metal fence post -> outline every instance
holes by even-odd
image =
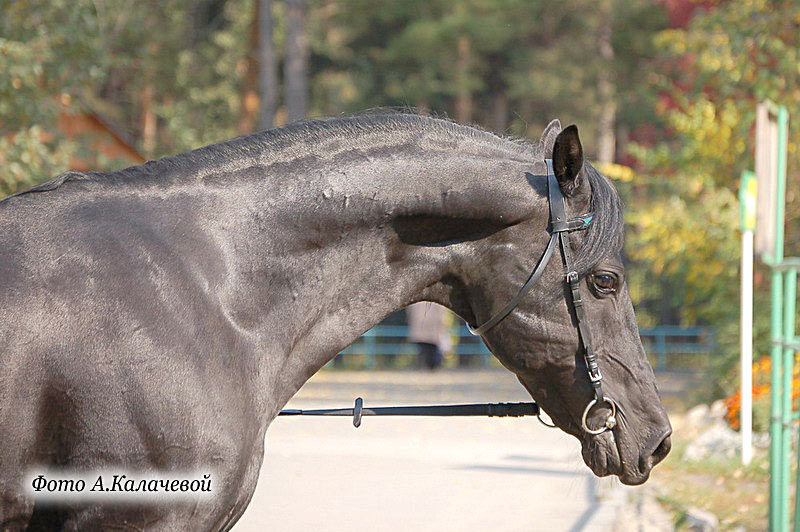
[[[791,441],[784,438],[785,426],[784,408],[785,406],[784,393],[791,397],[791,373],[785,378],[784,373],[788,369],[783,367],[784,356],[783,305],[783,274],[779,267],[784,258],[784,219],[786,176],[786,154],[788,131],[788,112],[784,107],[777,108],[777,172],[775,216],[775,241],[774,256],[769,258],[772,266],[771,285],[771,374],[770,465],[770,495],[769,518],[770,531],[781,532],[788,530],[788,474],[789,455],[791,451]],[[788,414],[791,419],[791,410]]]
[[[782,336],[782,274],[776,269],[772,271],[771,282],[771,377],[770,438],[770,529],[774,531],[783,530],[780,524],[782,517],[781,509],[783,496],[782,491],[782,470],[781,465],[783,448],[782,411],[782,390],[783,386],[782,375],[782,350],[781,346]]]
[[[376,345],[375,329],[371,329],[364,334],[365,364],[366,369],[370,369],[374,368],[375,364]]]
[[[666,341],[666,336],[664,332],[660,331],[655,338],[654,346],[656,353],[656,365],[658,370],[666,370],[667,363],[666,356],[667,352]]]
[[[753,351],[753,273],[754,251],[754,231],[756,220],[757,179],[753,172],[743,171],[741,177],[739,194],[740,206],[740,227],[742,235],[741,254],[741,276],[740,349],[740,414],[741,456],[743,465],[747,465],[751,462],[753,453],[752,440],[752,387]]]
[[[785,302],[784,337],[788,345],[785,345],[785,359],[794,363],[795,350],[798,348],[795,344],[795,329],[797,284],[798,268],[794,266],[785,272],[786,277],[785,282]],[[793,371],[790,371],[788,400],[788,423],[785,430],[788,435],[788,449],[791,450],[791,444],[792,424],[794,416],[792,397]],[[793,530],[797,530],[800,525],[800,498],[796,492],[793,524]],[[786,475],[790,476],[790,465],[791,459],[787,455],[787,463],[785,467]],[[795,484],[795,490],[800,484],[800,469],[798,469]],[[800,466],[800,452],[798,452],[797,461]],[[787,494],[789,489],[787,484]]]
[[[789,518],[789,495],[791,491],[792,426],[793,420],[793,403],[792,399],[793,385],[794,349],[785,344],[794,336],[794,326],[795,310],[794,299],[796,287],[794,272],[790,271],[784,271],[783,334],[782,348],[783,352],[783,385],[782,390],[783,394],[782,421],[783,429],[782,478],[783,483],[782,492],[785,501],[784,510],[787,522]]]

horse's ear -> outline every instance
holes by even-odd
[[[543,149],[543,153],[548,157],[552,156],[553,149],[555,142],[555,140],[562,128],[560,120],[554,118],[547,126],[544,130],[541,136],[540,143]]]
[[[553,149],[553,169],[563,193],[567,196],[571,195],[580,185],[578,178],[584,162],[583,151],[576,125],[570,125],[562,131],[556,138]]]

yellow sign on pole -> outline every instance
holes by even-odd
[[[743,171],[741,178],[741,182],[739,194],[740,206],[740,227],[742,232],[755,230],[756,222],[758,181],[754,173],[750,171]]]

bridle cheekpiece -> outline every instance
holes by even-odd
[[[525,283],[514,298],[481,326],[474,328],[470,327],[470,332],[475,335],[482,335],[500,322],[514,310],[543,274],[557,244],[559,244],[564,268],[564,278],[572,296],[568,300],[575,314],[577,329],[584,360],[586,364],[589,380],[593,388],[594,396],[583,411],[581,422],[583,430],[589,434],[596,435],[612,429],[616,426],[618,406],[612,398],[604,395],[602,387],[602,377],[594,350],[590,330],[585,318],[584,306],[580,288],[580,276],[575,268],[569,234],[574,231],[586,230],[591,224],[594,217],[591,213],[572,218],[567,218],[565,200],[554,172],[552,159],[546,159],[548,193],[550,216],[550,239],[540,260]],[[587,425],[587,416],[594,405],[609,404],[611,411],[604,424],[594,430]]]

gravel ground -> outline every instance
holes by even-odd
[[[348,418],[289,418],[276,419],[267,433],[266,454],[257,490],[236,531],[397,531],[442,530],[477,531],[584,530],[588,531],[625,530],[617,522],[625,492],[612,480],[597,481],[581,461],[578,442],[560,431],[544,428],[533,418],[512,419],[468,418],[364,418],[362,426],[355,430]],[[530,400],[513,375],[500,369],[475,371],[410,372],[320,372],[289,403],[288,408],[350,407],[355,396],[362,395],[366,406]]]

